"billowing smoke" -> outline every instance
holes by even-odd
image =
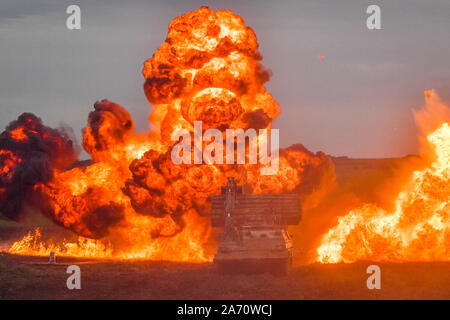
[[[94,104],[94,111],[90,112],[88,119],[88,125],[83,131],[83,148],[97,161],[101,161],[102,159],[101,155],[109,154],[108,150],[112,149],[119,145],[126,143],[127,134],[128,135],[134,131],[134,123],[131,116],[125,108],[115,103],[109,101],[105,99]]]
[[[5,130],[0,136],[0,211],[9,218],[15,220],[19,220],[23,212],[22,207],[27,195],[37,183],[48,183],[53,177],[53,169],[65,169],[76,160],[77,154],[72,141],[63,132],[47,127],[43,125],[41,119],[30,113],[23,113],[18,119],[10,123]]]
[[[134,129],[134,124],[131,116],[125,108],[105,99],[94,104],[94,111],[90,112],[87,126],[83,130],[83,146],[93,159],[93,163],[78,166],[66,172],[58,172],[54,180],[46,184],[41,184],[37,186],[40,210],[56,223],[81,235],[95,239],[102,238],[108,235],[111,227],[115,226],[125,218],[125,206],[116,195],[120,192],[122,178],[120,174],[122,170],[127,170],[128,162],[123,163],[125,156],[122,152],[124,145],[127,145]],[[110,184],[106,182],[111,179]]]

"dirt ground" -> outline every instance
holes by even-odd
[[[143,261],[127,262],[102,261],[59,258],[57,265],[47,265],[47,258],[16,256],[3,253],[0,256],[0,299],[7,299],[450,299],[450,263],[375,263],[381,267],[381,290],[369,290],[366,285],[367,277],[366,268],[373,263],[367,262],[327,265],[315,264],[296,267],[287,275],[255,274],[250,270],[246,273],[229,274],[225,275],[218,272],[213,264],[181,264]],[[69,290],[66,286],[66,281],[69,275],[66,271],[69,264],[78,264],[81,269],[81,290]]]

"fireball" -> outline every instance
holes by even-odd
[[[239,184],[249,184],[256,193],[297,192],[305,201],[316,192],[321,194],[334,178],[333,166],[329,158],[321,152],[313,154],[299,144],[280,151],[280,168],[277,174],[270,176],[260,176],[260,164],[225,165],[221,164],[173,164],[170,155],[175,143],[171,138],[173,132],[182,128],[192,133],[194,121],[202,121],[204,130],[215,128],[225,133],[226,129],[270,129],[274,118],[280,114],[280,106],[264,86],[272,73],[262,66],[256,35],[250,27],[246,26],[242,18],[227,10],[216,11],[204,7],[176,18],[170,23],[166,40],[145,64],[143,70],[145,95],[153,107],[149,119],[152,129],[149,133],[135,133],[132,117],[124,107],[107,100],[96,102],[83,132],[83,147],[93,160],[81,163],[72,161],[71,168],[51,167],[51,177],[34,181],[30,186],[34,205],[55,223],[79,235],[79,241],[52,243],[41,240],[39,233],[28,235],[11,247],[10,253],[44,255],[51,251],[63,255],[126,259],[144,259],[199,262],[211,261],[214,252],[210,251],[212,230],[209,222],[210,196],[219,192],[227,177],[233,176]],[[8,177],[14,175],[14,168],[27,159],[28,154],[18,156],[2,149],[0,171],[5,182],[0,185],[0,196],[9,188]],[[8,130],[5,134],[18,142],[28,138],[21,131]],[[300,188],[305,179],[309,188]]]

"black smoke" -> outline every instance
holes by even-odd
[[[34,185],[40,182],[45,183],[52,179],[54,169],[63,169],[73,164],[77,157],[77,151],[71,139],[62,131],[44,126],[40,118],[30,113],[24,113],[16,120],[12,121],[0,135],[0,213],[13,220],[19,221],[23,213],[23,204]]]

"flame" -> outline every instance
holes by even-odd
[[[25,130],[21,127],[19,127],[15,129],[10,131],[11,137],[16,140],[19,141],[26,141],[28,138],[24,131]]]
[[[119,260],[159,260],[179,262],[201,263],[211,261],[212,255],[206,252],[200,239],[204,236],[201,229],[199,231],[195,224],[198,217],[194,216],[188,222],[184,231],[171,238],[163,238],[151,239],[146,231],[146,227],[151,228],[154,223],[151,221],[135,221],[134,227],[123,231],[126,236],[136,244],[132,247],[125,250],[116,250],[110,240],[106,239],[99,240],[78,236],[75,241],[64,240],[43,240],[39,228],[35,229],[34,233],[29,233],[20,240],[13,243],[8,250],[9,253],[14,254],[36,256],[49,256],[52,251],[58,256],[63,257],[76,257],[110,259]]]
[[[21,161],[21,159],[12,152],[8,150],[0,150],[0,156],[4,165],[0,168],[0,173],[3,177],[5,179],[11,179],[14,171],[14,169]]]
[[[201,262],[212,261],[213,250],[208,250],[211,232],[209,217],[210,196],[219,193],[228,176],[233,176],[239,184],[250,184],[255,192],[296,192],[305,197],[321,193],[334,177],[333,167],[329,158],[321,152],[314,154],[298,144],[280,152],[280,168],[277,174],[270,176],[260,176],[260,164],[224,165],[220,164],[176,165],[171,161],[171,151],[175,142],[170,140],[173,132],[182,128],[193,133],[194,121],[202,120],[204,130],[215,128],[223,132],[227,129],[270,129],[274,118],[280,114],[279,105],[263,85],[270,79],[270,72],[261,66],[256,36],[252,29],[246,26],[242,18],[227,10],[216,11],[204,7],[174,19],[170,24],[166,40],[150,59],[145,62],[142,72],[145,79],[144,88],[147,99],[154,106],[149,118],[152,130],[148,133],[135,133],[132,117],[125,108],[107,100],[97,102],[88,118],[88,123],[83,132],[83,147],[92,156],[92,163],[74,164],[71,170],[55,169],[51,180],[37,183],[32,187],[40,210],[57,224],[78,234],[78,241],[51,244],[41,239],[38,233],[28,235],[11,247],[10,253],[46,255],[53,250],[57,254],[122,259],[144,259]],[[249,142],[256,145],[259,137]]]
[[[76,242],[71,242],[63,241],[56,243],[41,241],[41,232],[38,227],[33,233],[30,232],[19,241],[14,242],[9,249],[9,253],[16,254],[39,256],[49,256],[52,251],[59,256],[107,258],[111,256],[111,248],[100,241],[82,237],[79,237]]]
[[[322,237],[320,245],[317,250],[317,261],[324,263],[351,262],[359,260],[388,261],[450,261],[450,127],[448,122],[442,122],[448,114],[448,107],[443,108],[434,92],[426,91],[428,106],[422,113],[425,117],[426,127],[423,121],[418,122],[422,128],[430,129],[440,123],[435,130],[427,135],[428,150],[433,150],[432,156],[433,160],[429,167],[414,172],[395,201],[395,210],[389,212],[372,204],[367,204],[352,210],[347,214],[338,218],[338,224],[330,230]]]

